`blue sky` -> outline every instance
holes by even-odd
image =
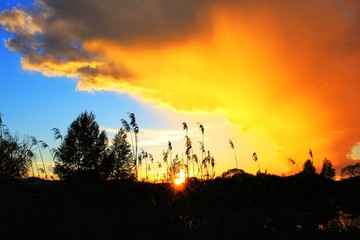
[[[29,135],[34,136],[39,139],[48,140],[52,139],[52,134],[51,129],[55,127],[65,131],[67,126],[83,111],[93,111],[97,117],[97,121],[104,127],[109,128],[120,128],[121,124],[120,119],[127,119],[127,112],[135,112],[140,126],[147,128],[160,128],[160,126],[165,129],[170,126],[167,119],[159,111],[157,115],[149,108],[125,94],[119,94],[114,92],[102,91],[89,92],[76,90],[76,79],[72,79],[64,77],[44,77],[41,73],[25,71],[21,69],[20,58],[20,54],[9,51],[2,43],[0,47],[1,99],[1,103],[0,107],[3,121],[13,133],[17,132],[21,135]],[[9,35],[1,29],[1,38],[7,38]]]
[[[13,35],[7,32],[3,27],[0,27],[0,76],[1,91],[0,98],[0,110],[3,122],[9,128],[11,133],[17,135],[21,138],[28,136],[33,136],[48,143],[52,147],[56,147],[59,143],[54,141],[53,136],[52,128],[58,128],[65,134],[68,125],[83,111],[92,111],[96,116],[101,127],[106,128],[117,129],[121,127],[120,118],[128,119],[127,112],[135,112],[140,128],[157,129],[161,128],[165,129],[170,127],[169,121],[160,111],[156,114],[147,106],[125,94],[119,94],[114,92],[104,91],[99,91],[89,92],[76,90],[77,80],[65,77],[46,77],[37,72],[24,71],[21,66],[21,55],[6,48],[5,44],[5,40]],[[17,5],[17,1],[2,1],[0,4],[0,10],[5,9],[10,9],[13,4]],[[46,161],[50,163],[49,155],[45,153]],[[111,139],[113,132],[107,133]],[[23,1],[23,3],[28,3],[31,1]]]
[[[41,74],[36,72],[31,72],[22,70],[20,62],[20,54],[9,51],[2,43],[0,47],[1,60],[0,58],[1,86],[2,90],[1,99],[1,111],[5,122],[7,122],[12,131],[18,131],[24,134],[34,134],[42,131],[49,130],[54,127],[61,127],[72,119],[76,118],[81,111],[92,111],[97,115],[98,121],[109,127],[113,127],[120,126],[120,118],[127,118],[127,112],[139,112],[139,119],[144,119],[146,124],[146,116],[149,112],[125,94],[120,94],[109,92],[88,92],[76,90],[76,79],[71,79],[63,77],[45,77]],[[9,37],[2,29],[1,34],[2,39]],[[112,116],[110,120],[109,115]]]
[[[1,27],[0,32],[1,43],[0,48],[1,100],[1,111],[3,120],[9,127],[13,131],[19,132],[21,134],[39,135],[41,133],[39,137],[46,138],[47,135],[51,135],[51,128],[56,127],[63,129],[83,111],[93,111],[96,115],[98,120],[104,127],[115,128],[120,127],[120,118],[127,118],[127,112],[135,112],[139,122],[143,126],[148,127],[155,121],[149,116],[156,117],[156,121],[165,128],[169,127],[168,121],[162,117],[159,111],[159,116],[153,115],[149,108],[125,94],[120,94],[108,91],[97,91],[89,92],[77,90],[77,78],[73,79],[65,77],[46,77],[38,72],[24,71],[21,66],[21,55],[6,48],[4,41],[13,35]],[[0,4],[0,11],[3,9],[10,9],[20,3],[25,6],[33,1],[2,1]]]
[[[70,123],[83,111],[92,111],[101,127],[108,130],[108,135],[111,140],[115,131],[121,127],[120,118],[128,119],[128,112],[134,112],[141,130],[140,141],[145,143],[139,146],[150,152],[159,159],[161,159],[162,149],[166,149],[167,141],[173,141],[174,150],[181,156],[183,151],[183,138],[184,133],[181,125],[183,121],[187,121],[190,129],[194,136],[200,139],[200,135],[197,131],[197,122],[207,119],[207,114],[199,114],[195,117],[184,113],[172,113],[169,109],[156,107],[153,103],[143,101],[135,97],[131,97],[126,93],[121,94],[111,91],[94,91],[90,92],[77,90],[77,79],[65,77],[47,77],[38,72],[23,70],[21,66],[21,54],[9,50],[5,45],[5,40],[13,36],[0,26],[0,71],[1,79],[0,110],[3,122],[9,129],[12,134],[17,135],[22,139],[28,136],[33,136],[38,140],[43,140],[51,147],[57,147],[59,142],[54,140],[52,128],[59,128],[64,135]],[[44,150],[45,162],[53,165],[49,154]],[[2,3],[1,8],[10,9],[7,4]],[[223,117],[215,117],[223,121]]]

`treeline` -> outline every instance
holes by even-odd
[[[144,181],[138,181],[139,165],[155,164],[150,155],[137,146],[139,129],[134,115],[129,113],[129,121],[123,120],[121,128],[110,141],[105,132],[100,129],[93,113],[83,112],[68,127],[66,135],[62,135],[58,129],[53,129],[55,139],[60,141],[59,147],[55,149],[48,148],[47,144],[32,137],[26,138],[22,141],[12,135],[1,121],[0,149],[1,163],[0,203],[0,224],[2,228],[1,237],[5,239],[18,239],[28,237],[63,239],[117,239],[121,238],[140,239],[282,239],[358,239],[360,235],[360,194],[357,190],[360,186],[360,177],[355,177],[334,182],[335,170],[328,159],[324,159],[322,170],[318,174],[313,164],[312,150],[301,169],[293,159],[287,160],[299,169],[299,173],[292,176],[282,177],[259,172],[255,175],[249,174],[238,168],[231,169],[216,177],[211,176],[211,157],[205,152],[198,162],[192,161],[191,141],[184,126],[186,145],[185,151],[189,154],[189,163],[172,156],[172,147],[170,142],[163,158],[168,174],[166,182],[154,184]],[[48,149],[54,161],[54,171],[62,181],[48,181],[37,178],[26,178],[29,172],[33,175],[43,167],[35,165],[35,156],[36,150],[40,155],[41,149]],[[185,184],[175,185],[173,181],[181,169],[187,171],[185,164],[192,167],[199,173],[199,177],[187,176]],[[204,158],[207,165],[208,169],[202,164]],[[200,132],[205,126],[199,124]],[[256,153],[252,160],[258,161]],[[237,160],[234,146],[235,165]],[[357,174],[352,170],[352,177]]]
[[[185,159],[180,159],[178,154],[173,154],[172,145],[169,140],[167,149],[163,151],[163,159],[155,160],[152,154],[139,147],[138,142],[139,127],[134,113],[128,113],[129,120],[121,119],[122,126],[110,141],[105,131],[100,129],[94,114],[84,111],[68,126],[66,135],[62,135],[58,128],[53,128],[54,139],[61,142],[58,148],[50,148],[48,144],[33,137],[25,137],[22,141],[16,136],[11,135],[7,126],[3,123],[0,114],[0,181],[10,181],[25,178],[30,174],[34,177],[43,175],[46,180],[55,177],[61,180],[70,179],[104,179],[108,180],[121,179],[130,179],[136,181],[150,181],[150,173],[160,169],[165,169],[161,176],[153,174],[153,178],[165,182],[172,182],[182,173],[185,178],[194,177],[206,180],[215,178],[215,160],[205,145],[205,130],[204,125],[198,123],[202,136],[200,143],[201,157],[193,153],[192,142],[188,133],[188,127],[186,123],[181,123],[185,134]],[[289,158],[289,163],[295,165],[300,173],[311,174],[316,172],[313,162],[313,154],[309,149],[309,157],[305,162],[301,171],[295,160]],[[335,171],[330,160],[325,158],[320,174],[332,180],[335,176]],[[341,175],[344,177],[360,176],[360,164],[342,168]],[[54,167],[50,169],[45,166],[42,151],[49,151]],[[229,138],[229,144],[234,153],[235,165],[238,170],[235,145]],[[255,151],[252,158],[259,166],[258,174],[261,174],[259,160]],[[36,161],[40,158],[41,162]]]
[[[341,181],[334,181],[318,174],[299,174],[288,177],[282,177],[266,174],[253,175],[242,172],[204,181],[196,178],[190,178],[181,186],[175,187],[170,183],[161,183],[157,184],[127,180],[90,181],[56,181],[48,186],[46,181],[35,184],[29,184],[25,181],[15,185],[0,185],[0,224],[3,228],[1,235],[4,239],[19,239],[28,236],[43,238],[50,236],[54,239],[116,239],[120,238],[143,239],[272,239],[358,239],[360,235],[358,228],[360,221],[359,191],[360,178],[353,178]]]

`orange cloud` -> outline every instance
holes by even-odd
[[[37,11],[15,10],[0,13],[0,23],[16,34],[15,38],[8,40],[8,45],[12,50],[23,52],[23,68],[42,72],[47,75],[63,75],[79,78],[78,89],[83,90],[103,90],[127,92],[148,101],[152,101],[158,106],[166,106],[176,111],[191,112],[201,111],[222,112],[230,121],[238,126],[239,134],[272,157],[270,161],[285,161],[289,156],[303,163],[307,155],[308,148],[312,149],[316,157],[316,164],[319,168],[324,157],[328,157],[338,169],[350,163],[348,152],[359,140],[359,120],[358,81],[360,74],[357,70],[360,60],[359,5],[353,1],[328,0],[291,2],[283,0],[275,1],[202,1],[178,0],[160,1],[156,0],[146,1],[107,0],[98,5],[97,1],[76,0],[71,2],[43,0]],[[17,19],[29,19],[41,29],[37,34],[23,34],[21,22]],[[45,9],[47,14],[40,17],[40,11]]]

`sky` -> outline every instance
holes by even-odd
[[[174,144],[173,152],[183,156],[185,151],[185,141],[182,123],[187,122],[195,153],[200,154],[201,133],[199,123],[205,127],[205,149],[210,150],[216,161],[215,172],[219,174],[235,166],[234,152],[229,145],[229,138],[234,142],[239,168],[255,174],[260,164],[261,170],[274,174],[293,174],[298,170],[286,159],[293,158],[300,167],[309,157],[309,148],[313,153],[315,166],[319,173],[324,158],[330,159],[339,174],[341,169],[360,160],[360,114],[359,87],[360,73],[357,69],[360,62],[360,3],[355,0],[319,0],[315,1],[217,0],[131,0],[83,0],[63,1],[59,0],[9,1],[0,2],[0,69],[1,79],[0,110],[3,121],[12,131],[22,136],[31,135],[56,147],[51,130],[55,126],[65,133],[68,125],[83,111],[93,111],[100,125],[112,137],[121,126],[120,119],[128,117],[127,112],[134,112],[141,130],[139,146],[160,160],[169,140]],[[251,159],[254,152],[258,155],[258,164]],[[47,163],[52,164],[48,156]]]

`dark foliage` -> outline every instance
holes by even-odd
[[[313,164],[313,161],[309,159],[304,163],[302,172],[300,173],[307,175],[312,175],[316,173],[316,170]]]
[[[358,204],[360,197],[359,192],[354,190],[360,188],[360,179],[350,179],[337,182],[319,175],[308,175],[300,174],[286,178],[270,175],[260,174],[255,176],[240,172],[229,178],[218,178],[206,181],[190,178],[181,190],[176,190],[169,184],[152,184],[125,180],[84,182],[50,182],[34,179],[15,185],[0,185],[0,213],[0,224],[3,230],[1,235],[5,239],[17,239],[30,236],[49,236],[53,239],[210,239],[357,239],[360,235],[358,228],[360,209]]]
[[[320,174],[325,177],[329,179],[334,179],[336,172],[332,165],[331,161],[326,158],[325,158],[323,162],[323,164],[322,169]]]
[[[110,148],[110,153],[104,165],[105,167],[104,172],[106,172],[109,179],[136,179],[133,173],[135,165],[134,165],[132,153],[131,146],[128,141],[126,132],[121,128],[115,135]]]
[[[351,177],[360,176],[360,163],[358,163],[354,165],[350,165],[345,167],[341,170],[341,172],[342,177]]]
[[[17,137],[14,137],[7,133],[0,136],[0,182],[7,182],[26,177],[32,161],[34,157],[34,153],[31,150],[31,146],[29,142],[25,140],[20,142]]]
[[[79,175],[84,176],[89,174],[95,177],[96,175],[101,176],[101,170],[103,169],[103,165],[108,155],[107,146],[107,137],[105,131],[100,131],[99,124],[95,121],[95,117],[94,113],[82,112],[71,124],[68,128],[67,134],[56,152],[56,159],[54,171],[61,179],[72,178]],[[88,171],[90,173],[84,173]]]

